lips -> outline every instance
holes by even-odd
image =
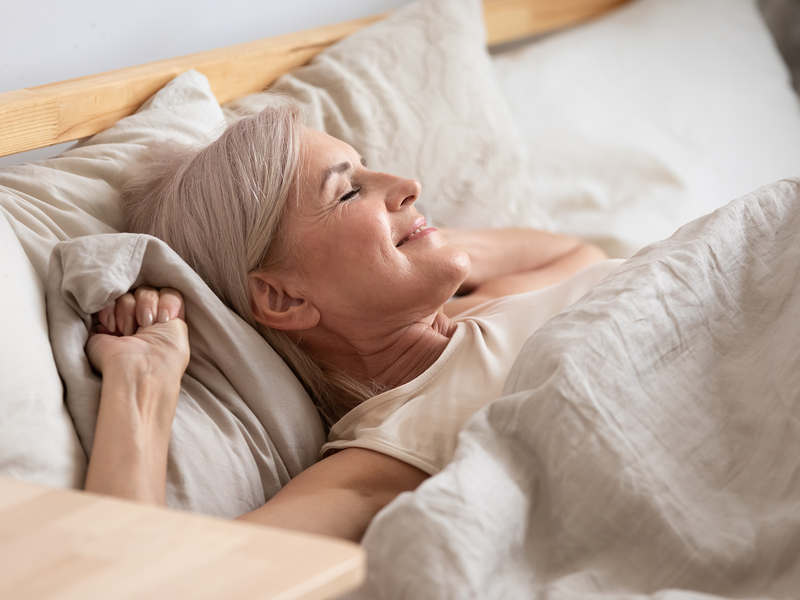
[[[400,247],[408,242],[425,230],[431,228],[427,227],[427,226],[424,218],[416,220],[411,229],[397,244],[396,247]]]

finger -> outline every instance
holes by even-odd
[[[116,333],[115,303],[112,303],[102,309],[97,315],[102,326],[110,333]]]
[[[160,293],[157,317],[158,322],[163,323],[176,318],[184,320],[185,314],[183,299],[182,295],[177,290],[170,288],[161,288]]]
[[[148,327],[154,325],[159,303],[159,293],[156,289],[146,286],[141,286],[135,290],[134,295],[136,302],[136,319],[139,326],[144,327]]]
[[[132,293],[127,293],[117,299],[115,313],[116,325],[118,329],[124,336],[133,335],[136,330],[135,310],[136,306],[136,301]]]
[[[107,334],[114,335],[114,333],[108,330],[108,328],[101,322],[99,313],[96,313],[91,316],[92,324],[88,334],[90,338],[98,334]]]

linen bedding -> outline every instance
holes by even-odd
[[[363,540],[369,555],[368,583],[351,598],[546,598],[550,599],[751,597],[796,598],[800,592],[800,178],[769,185],[681,228],[672,238],[648,246],[528,339],[507,380],[503,397],[479,412],[461,435],[454,462],[411,494],[404,494],[378,515]]]
[[[101,377],[92,370],[84,350],[92,323],[91,315],[125,292],[141,285],[176,288],[183,294],[191,349],[190,363],[181,381],[181,391],[171,435],[167,473],[167,506],[231,519],[259,507],[292,478],[314,463],[324,439],[323,427],[312,403],[296,401],[307,396],[299,381],[263,338],[223,303],[201,279],[170,247],[156,238],[138,234],[108,234],[83,237],[56,245],[51,258],[47,289],[47,311],[53,355],[64,383],[64,398],[86,457],[91,454],[100,399]]]
[[[328,129],[358,148],[376,168],[421,179],[424,191],[422,205],[437,224],[546,226],[549,218],[540,207],[557,208],[556,228],[600,242],[613,256],[628,256],[644,243],[663,238],[682,223],[764,183],[794,174],[800,161],[800,112],[785,69],[751,0],[638,0],[593,22],[555,34],[512,57],[495,57],[496,72],[511,97],[512,115],[494,77],[485,44],[480,3],[476,0],[419,0],[345,40],[275,85],[298,101],[311,124]],[[54,486],[81,487],[92,433],[77,438],[71,414],[64,409],[62,383],[51,353],[49,328],[44,307],[49,257],[56,242],[94,234],[119,231],[123,224],[116,199],[118,175],[150,141],[168,139],[203,145],[220,133],[226,119],[203,75],[189,71],[176,78],[131,116],[57,157],[42,162],[0,169],[0,209],[6,222],[0,230],[0,274],[7,285],[25,293],[0,295],[0,307],[21,320],[6,319],[0,330],[0,380],[4,381],[0,410],[0,473]],[[278,466],[259,470],[246,461],[227,462],[244,467],[216,480],[215,490],[248,478],[247,505],[282,485],[284,465],[308,466],[319,447],[322,427],[308,396],[288,370],[277,368],[274,385],[258,400],[267,423],[286,420],[290,403],[302,407],[292,417],[299,426],[295,448],[280,444]],[[188,502],[180,487],[188,477],[174,480],[180,506],[226,517],[233,509],[224,500]],[[224,454],[226,435],[209,421],[202,420],[209,435],[198,445]],[[719,186],[698,185],[697,174],[712,174]],[[206,477],[205,454],[192,467]],[[527,163],[518,126],[531,153]],[[513,208],[524,200],[528,218]],[[647,107],[647,115],[631,111],[630,106]],[[262,97],[242,99],[256,107]],[[570,93],[569,81],[583,88]],[[279,415],[268,415],[273,404]]]
[[[480,598],[694,597],[703,594],[796,597],[799,594],[797,180],[764,189],[644,251],[611,280],[532,338],[509,379],[506,396],[474,419],[455,462],[414,494],[402,496],[373,523],[365,541],[371,557],[369,583],[357,597]],[[422,155],[452,162],[449,152],[423,152],[404,135],[402,119],[373,118],[385,137],[335,119],[353,97],[378,114],[394,90],[381,95],[383,75],[412,91],[410,109],[425,113],[420,131],[460,115],[470,126],[457,125],[459,149],[489,148],[480,155],[503,157],[494,150],[512,148],[500,167],[521,167],[495,180],[515,181],[514,193],[500,193],[483,172],[480,187],[441,191],[436,179],[426,179],[424,203],[434,217],[443,208],[431,205],[437,198],[463,198],[465,189],[485,210],[491,200],[492,222],[485,211],[451,224],[478,226],[516,223],[501,203],[530,195],[549,210],[559,229],[591,238],[623,257],[720,201],[795,171],[800,154],[797,102],[751,0],[641,0],[598,21],[551,37],[525,52],[531,86],[521,86],[513,109],[524,109],[530,165],[527,171],[515,144],[498,146],[496,140],[517,139],[504,129],[511,121],[489,74],[476,2],[419,3],[344,43],[282,84],[303,89],[308,119],[357,145],[378,139],[377,147],[392,150],[393,157],[373,155],[370,162],[396,172]],[[51,484],[80,487],[94,429],[100,382],[83,353],[90,315],[106,301],[140,283],[179,286],[190,305],[193,362],[185,379],[170,451],[169,506],[229,517],[263,504],[287,479],[314,462],[324,433],[305,391],[261,341],[160,242],[141,236],[82,238],[60,247],[46,278],[51,247],[59,240],[120,230],[115,177],[147,141],[168,136],[202,144],[222,129],[223,115],[203,77],[184,73],[131,118],[50,162],[5,170],[0,174],[0,207],[24,267],[27,294],[17,304],[39,314],[39,345],[20,352],[21,330],[4,326],[3,473]],[[607,95],[586,92],[585,70],[600,84],[625,81],[622,97],[631,100],[633,87],[647,98],[687,97],[687,112],[639,102],[654,114],[647,122],[623,103],[612,84]],[[351,67],[364,82],[354,95],[336,77],[325,79],[325,61]],[[63,410],[61,380],[49,355],[49,330],[70,411]],[[567,102],[553,75],[581,89]],[[587,131],[555,127],[558,106],[566,123],[590,125]],[[486,107],[449,101],[449,89]],[[475,125],[491,125],[485,141],[477,145]],[[514,81],[508,61],[497,70],[502,82]],[[532,220],[544,215],[538,205],[525,206]],[[720,185],[712,188],[699,175],[713,173]],[[44,319],[44,287],[48,286],[49,322]],[[676,47],[688,62],[675,68]],[[589,118],[575,120],[580,101]],[[439,174],[439,161],[420,165]],[[9,384],[9,372],[26,386]],[[642,38],[662,44],[639,47]]]

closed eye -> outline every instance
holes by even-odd
[[[345,202],[354,199],[357,195],[359,193],[360,189],[354,189],[347,193],[339,199],[339,202]]]

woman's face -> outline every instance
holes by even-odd
[[[436,229],[427,226],[424,218],[413,205],[422,190],[418,181],[369,170],[364,161],[352,147],[325,134],[311,129],[305,129],[300,173],[300,182],[297,201],[289,210],[285,231],[292,246],[299,249],[288,272],[305,298],[311,301],[319,310],[322,320],[399,319],[414,319],[432,314],[453,294],[468,273],[469,260],[465,253],[446,244]]]

